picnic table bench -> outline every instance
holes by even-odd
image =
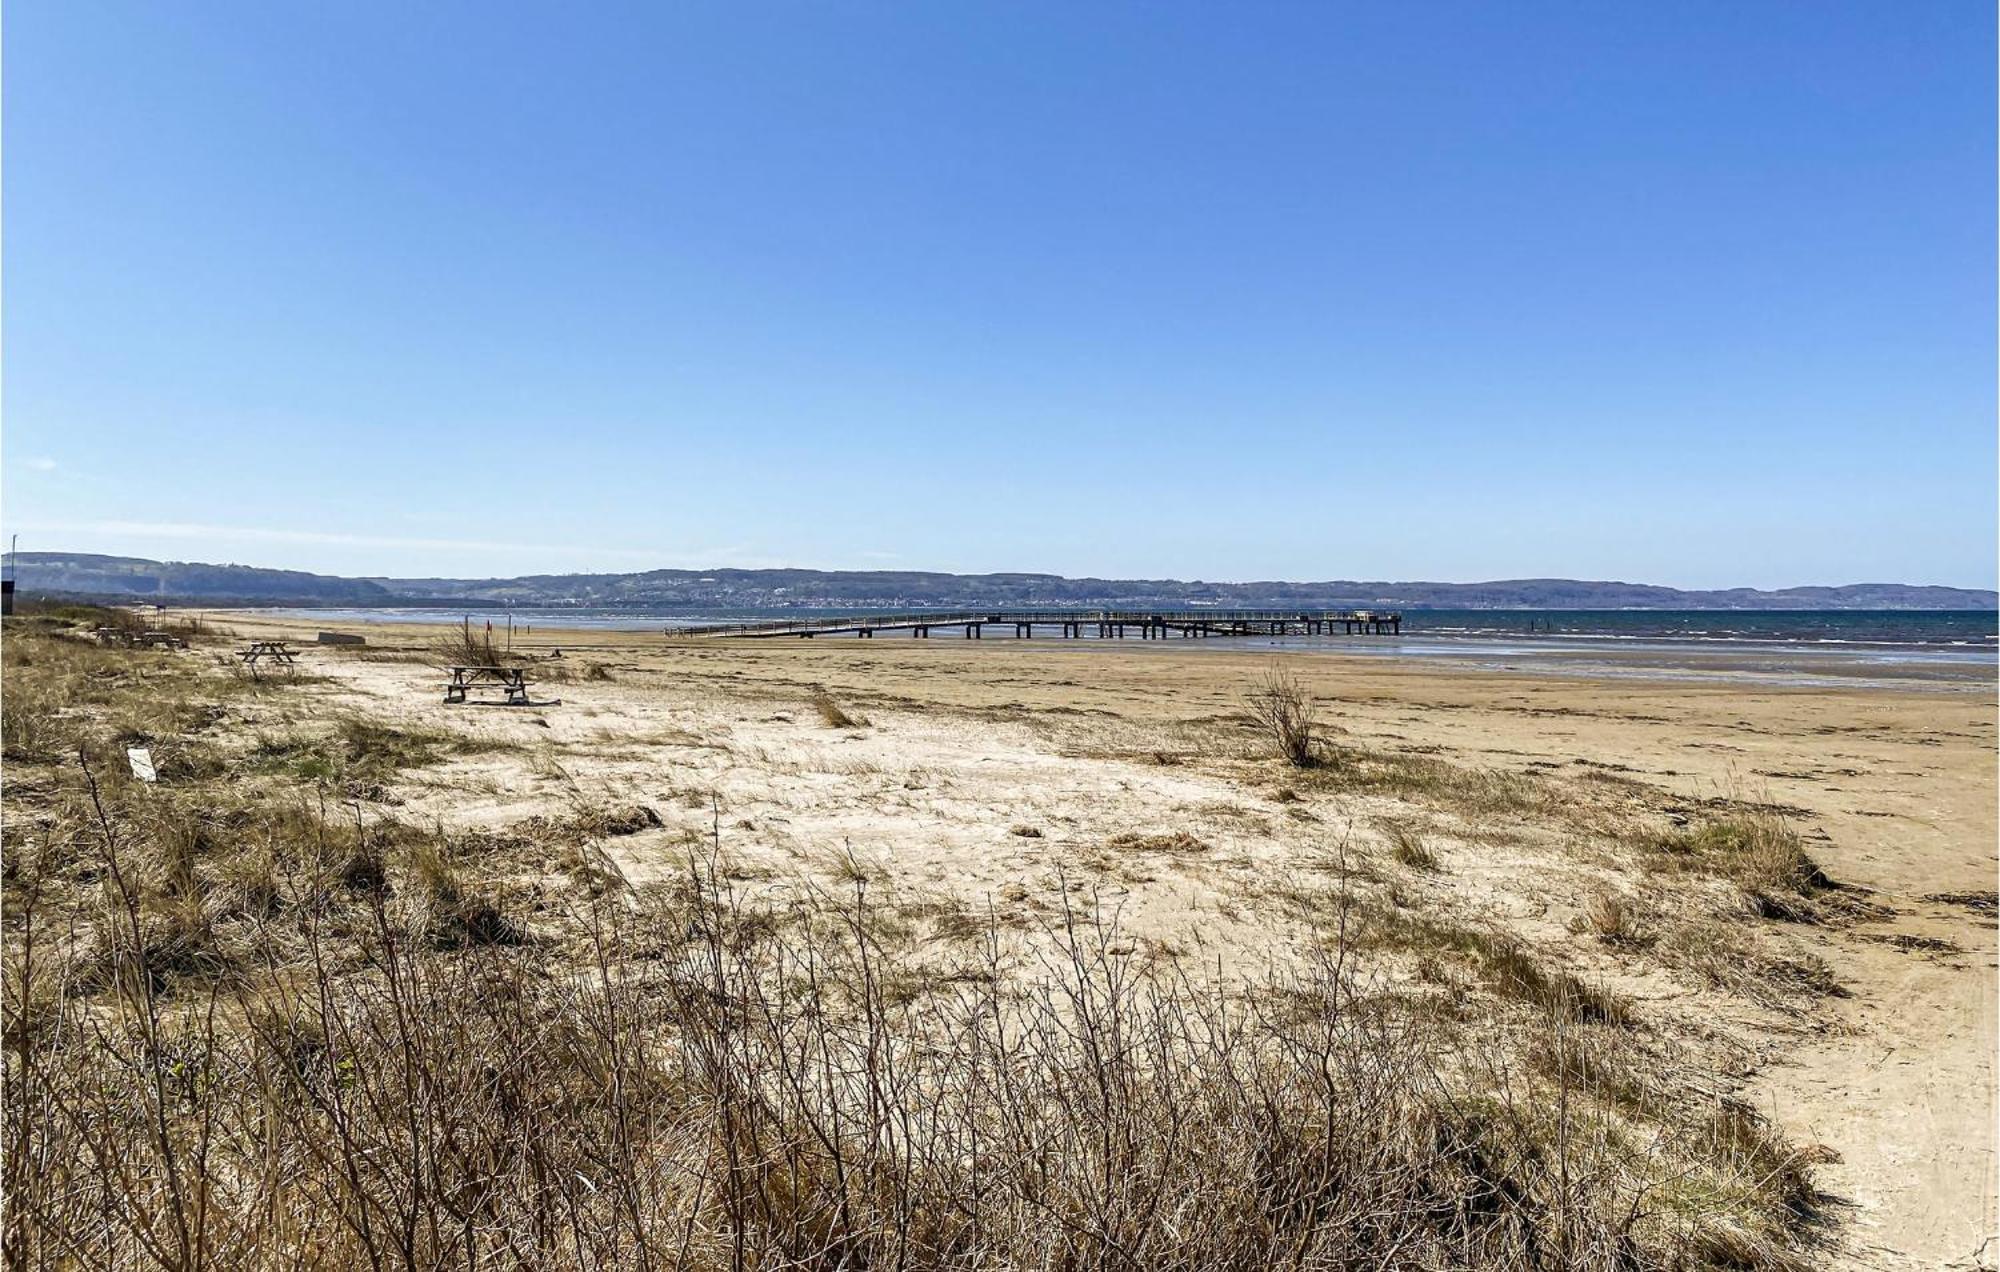
[[[92,634],[100,646],[131,645],[133,636],[127,629],[105,626],[94,628]]]
[[[235,656],[243,660],[248,668],[255,671],[260,661],[268,658],[278,665],[288,668],[294,668],[296,660],[296,651],[291,650],[281,641],[253,641],[247,648],[237,651]]]
[[[145,631],[138,636],[136,642],[139,646],[172,649],[183,649],[188,647],[186,641],[168,632],[158,631]]]
[[[507,705],[529,705],[530,701],[524,668],[515,667],[486,666],[453,666],[449,669],[450,679],[445,687],[445,703],[450,704],[466,703],[470,692],[503,692]]]

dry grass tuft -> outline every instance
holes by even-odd
[[[75,729],[64,717],[63,704],[54,698],[45,683],[10,684],[0,702],[0,756],[15,762],[49,762],[73,748],[75,741]]]
[[[1185,832],[1147,835],[1135,832],[1125,832],[1109,837],[1105,846],[1115,851],[1141,853],[1159,853],[1173,855],[1190,855],[1208,852],[1211,848],[1205,841]]]
[[[1440,869],[1440,863],[1420,830],[1409,822],[1395,819],[1383,819],[1377,824],[1389,842],[1391,855],[1398,863],[1417,870],[1434,871]]]
[[[1600,889],[1589,896],[1572,926],[1573,930],[1593,935],[1605,944],[1617,946],[1636,946],[1643,943],[1634,909],[1619,893]]]
[[[1309,789],[1346,794],[1385,796],[1436,810],[1448,810],[1472,819],[1528,815],[1590,829],[1605,818],[1602,801],[1578,793],[1561,783],[1536,775],[1460,765],[1428,754],[1363,750],[1349,745],[1340,749],[1338,765],[1328,764],[1294,776],[1297,783]]]
[[[1817,921],[1821,912],[1812,899],[1837,888],[1805,850],[1800,836],[1780,815],[1764,812],[1748,812],[1697,826],[1647,834],[1641,842],[1650,852],[1650,862],[1658,869],[1706,874],[1727,879],[1739,885],[1762,917],[1801,922]]]
[[[491,945],[522,945],[528,937],[504,912],[499,900],[470,885],[443,840],[435,839],[424,841],[410,859],[412,885],[427,912],[427,934],[433,948],[444,950]]]
[[[1267,670],[1259,687],[1246,697],[1245,704],[1252,718],[1267,736],[1279,757],[1294,767],[1309,768],[1318,762],[1315,737],[1317,718],[1313,699],[1301,681],[1289,670],[1281,666],[1274,666]]]
[[[865,719],[852,715],[840,706],[824,688],[815,688],[810,704],[825,725],[835,728],[855,728],[864,726],[868,723]]]
[[[1700,920],[1668,926],[1653,947],[1654,954],[1669,966],[1691,972],[1707,983],[1773,1009],[1796,1012],[1799,1000],[1837,996],[1844,991],[1830,966],[1816,955],[1803,951],[1786,951],[1735,924],[1718,920]]]
[[[1508,935],[1394,907],[1371,904],[1361,907],[1358,940],[1364,945],[1407,952],[1419,956],[1452,955],[1469,963],[1489,989],[1500,996],[1535,1005],[1562,1018],[1587,1023],[1626,1026],[1633,1022],[1628,1004],[1609,990],[1587,984],[1569,972],[1545,967],[1525,944]]]
[[[333,787],[364,798],[379,798],[383,786],[408,770],[437,766],[455,755],[469,755],[509,749],[511,744],[443,730],[391,725],[351,715],[338,720],[330,732],[319,726],[281,734],[258,735],[246,757],[250,771]]]

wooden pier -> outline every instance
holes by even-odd
[[[884,613],[836,617],[667,628],[666,635],[685,637],[728,637],[757,639],[846,635],[868,638],[882,632],[907,632],[915,638],[929,638],[936,629],[961,629],[965,639],[980,639],[989,625],[1021,639],[1034,639],[1038,626],[1065,639],[1122,639],[1129,635],[1144,639],[1309,635],[1399,635],[1402,616],[1399,612],[1367,611],[1186,610],[1148,611],[1001,610],[997,611]]]

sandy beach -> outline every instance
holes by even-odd
[[[411,774],[393,793],[402,813],[459,828],[500,828],[540,813],[574,787],[648,804],[663,823],[604,845],[628,881],[672,876],[691,842],[713,835],[748,879],[836,875],[848,857],[896,881],[1006,916],[1044,914],[1061,891],[1088,892],[1117,913],[1139,950],[1194,951],[1225,970],[1292,958],[1303,930],[1292,885],[1359,859],[1428,908],[1507,931],[1569,970],[1627,996],[1653,1031],[1814,1150],[1837,1235],[1826,1261],[1854,1267],[1992,1267],[1995,1212],[1995,712],[1991,683],[1774,686],[1653,677],[1501,672],[1446,663],[1317,653],[1281,657],[1318,700],[1334,746],[1519,786],[1533,796],[1473,797],[1463,783],[1324,785],[1292,780],[1261,758],[1240,717],[1245,694],[1274,661],[1263,652],[1084,650],[1049,642],[872,641],[710,642],[539,627],[515,639],[543,707],[444,707],[427,628],[345,623],[369,642],[359,650],[313,647],[314,622],[220,613],[210,620],[237,633],[308,641],[303,665],[322,680],[277,712],[355,711],[526,744]],[[1662,932],[1698,909],[1691,886],[1634,865],[1629,826],[1678,826],[1724,806],[1773,810],[1795,829],[1842,899],[1818,921],[1755,923],[1757,957],[1824,961],[1827,992],[1794,997],[1695,973],[1657,947],[1592,939],[1579,915],[1607,890],[1652,916]],[[1385,844],[1417,833],[1435,861],[1422,871],[1385,864]]]

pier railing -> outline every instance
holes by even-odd
[[[965,627],[969,636],[985,626],[1012,627],[1029,636],[1034,626],[1060,626],[1065,636],[1081,636],[1083,626],[1096,626],[1102,635],[1124,635],[1123,628],[1138,628],[1144,636],[1160,628],[1205,635],[1254,634],[1289,634],[1294,628],[1312,635],[1339,627],[1350,634],[1400,631],[1401,612],[1364,610],[1201,609],[1184,610],[1028,609],[880,612],[809,618],[668,627],[667,635],[686,637],[737,637],[760,638],[848,633],[866,635],[885,630],[909,630],[925,636],[931,627]]]

